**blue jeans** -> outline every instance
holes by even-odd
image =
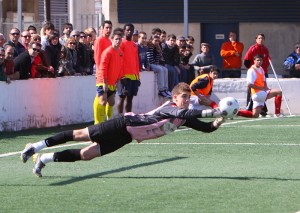
[[[150,69],[155,72],[157,73],[157,80],[158,90],[161,91],[167,90],[168,92],[168,69],[165,67],[161,65],[155,64],[150,64]]]
[[[173,87],[179,83],[179,78],[177,69],[174,66],[166,64],[166,66],[168,70],[168,83],[169,91],[172,91]]]

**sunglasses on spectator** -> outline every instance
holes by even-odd
[[[79,37],[81,38],[86,38],[88,36],[83,35],[81,36]]]
[[[72,35],[72,37],[79,37],[79,35]]]
[[[91,34],[87,34],[87,37],[92,37],[92,35]]]
[[[26,37],[27,38],[31,38],[31,35],[24,35],[26,36],[21,36],[25,38]]]
[[[35,38],[32,40],[37,41],[41,41],[41,38]]]
[[[75,45],[77,44],[73,42],[71,42],[68,44]]]
[[[16,35],[20,35],[20,33],[9,33],[14,36]]]
[[[40,49],[36,48],[32,48],[33,51],[40,52]]]

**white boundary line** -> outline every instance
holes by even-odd
[[[300,144],[289,144],[283,143],[285,144],[261,143],[262,144],[256,143],[164,143],[146,142],[142,142],[141,145],[231,145],[252,146],[300,146]],[[272,117],[270,118],[261,118],[246,120],[225,123],[220,127],[227,125],[242,123],[252,122],[264,120],[279,119],[286,119],[284,118],[276,118]],[[78,143],[74,143],[62,145],[46,148],[43,150],[48,150],[60,148],[64,147],[68,147],[82,145],[86,145],[92,143],[90,142],[80,142]],[[16,152],[12,152],[1,154],[0,153],[0,158],[16,155],[18,155],[22,152],[20,151]],[[191,130],[191,128],[187,128],[185,129],[181,129],[174,131],[177,132]],[[290,117],[296,117],[293,115],[291,116],[287,116],[287,118]],[[131,143],[131,145],[135,145],[138,143]],[[299,126],[297,125],[292,125],[295,126]]]

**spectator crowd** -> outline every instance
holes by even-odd
[[[157,27],[153,28],[150,35],[143,31],[139,31],[131,24],[127,24],[122,28],[112,28],[112,23],[107,20],[99,27],[97,38],[97,30],[91,27],[83,30],[76,30],[71,23],[65,23],[60,33],[51,22],[45,22],[38,33],[36,26],[30,26],[22,32],[17,28],[12,28],[9,32],[9,39],[0,33],[0,80],[9,83],[13,80],[22,80],[32,78],[51,78],[67,76],[76,76],[95,75],[97,91],[94,104],[95,124],[111,117],[114,103],[114,94],[119,94],[118,112],[123,114],[123,107],[127,113],[131,111],[133,97],[137,95],[140,84],[140,72],[151,71],[157,73],[157,87],[159,96],[170,99],[172,95],[170,91],[180,82],[184,82],[190,85],[196,96],[195,102],[215,108],[216,104],[208,98],[201,98],[201,90],[205,89],[205,96],[210,96],[213,81],[219,74],[223,77],[234,78],[241,78],[242,56],[244,49],[243,43],[237,41],[237,32],[229,31],[229,40],[223,43],[220,50],[220,55],[223,60],[221,68],[217,68],[215,64],[215,57],[210,51],[211,43],[200,43],[201,52],[192,59],[195,39],[191,36],[185,37],[181,35],[177,36]],[[244,65],[249,69],[253,65],[255,55],[260,54],[262,58],[262,67],[267,78],[270,57],[268,49],[264,44],[265,34],[257,34],[256,43],[247,50],[244,60]],[[296,43],[293,51],[284,61],[283,66],[285,70],[289,72],[290,77],[300,77],[300,44]],[[115,69],[110,71],[112,61],[121,65],[120,69],[117,74]],[[252,110],[250,92],[249,94],[249,110]],[[110,46],[113,50],[104,52]],[[267,113],[266,106],[261,113]],[[119,75],[111,78],[106,75]],[[114,54],[114,50],[118,51],[118,55]],[[113,59],[109,57],[121,57]],[[121,44],[118,43],[121,37]]]

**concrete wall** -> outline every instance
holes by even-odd
[[[0,98],[0,131],[16,131],[24,129],[48,127],[55,126],[81,123],[93,121],[93,103],[95,95],[95,76],[87,76],[79,77],[74,76],[52,79],[36,79],[13,81],[10,85],[0,81],[0,91],[2,91]],[[142,84],[139,90],[138,96],[133,99],[133,112],[140,113],[147,112],[160,105],[166,100],[158,96],[156,76],[153,72],[141,72],[141,79]],[[215,81],[213,99],[217,101],[224,97],[232,96],[239,100],[241,108],[245,108],[246,98],[246,83],[244,78],[242,79],[219,79]],[[300,96],[297,95],[300,88],[300,79],[280,79],[281,85],[284,91],[292,113],[295,114],[300,114]],[[268,85],[272,88],[279,87],[276,79],[268,78]],[[274,113],[274,98],[267,102],[270,114]],[[285,114],[290,114],[284,101],[281,108]]]
[[[96,92],[95,85],[95,76],[86,76],[82,77],[73,76],[53,79],[34,79],[13,81],[10,85],[0,81],[0,91],[3,91],[0,96],[0,131],[16,131],[24,129],[56,126],[81,123],[93,121],[93,103]],[[156,85],[156,76],[151,72],[144,72],[141,76],[142,85],[138,94],[134,101],[133,112],[146,112],[151,110],[157,106],[161,105],[165,101],[157,96],[158,93]]]

